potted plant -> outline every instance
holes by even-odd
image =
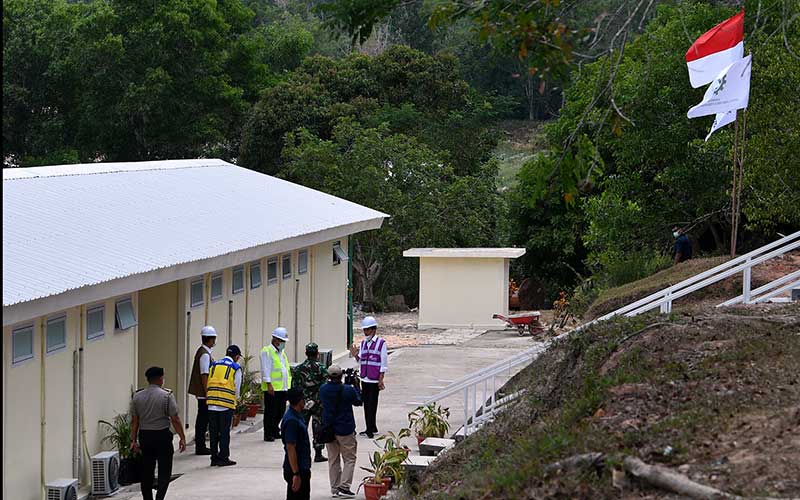
[[[425,406],[421,406],[408,414],[409,423],[409,427],[415,431],[419,445],[428,437],[432,437],[443,438],[449,430],[449,424],[447,420],[450,415],[449,408],[444,408],[434,403]]]
[[[366,500],[376,500],[385,495],[388,489],[388,484],[383,480],[392,475],[397,478],[401,477],[404,471],[402,465],[408,455],[408,450],[404,448],[397,448],[387,451],[375,451],[370,457],[370,467],[360,467],[371,475],[364,478],[359,486],[359,490],[364,485]]]
[[[246,408],[246,416],[243,416],[243,419],[256,417],[258,411],[261,407],[261,393],[258,378],[259,371],[255,370],[250,371],[249,367],[254,357],[253,355],[246,355],[242,364],[243,370],[243,374],[240,395],[240,400],[242,400]]]
[[[402,463],[407,458],[410,451],[408,447],[402,444],[402,439],[409,437],[411,434],[411,429],[407,428],[403,428],[396,434],[392,432],[382,435],[375,439],[376,444],[382,447],[384,452],[388,452],[396,450],[400,450],[398,456],[402,456],[402,460],[400,460],[400,465],[396,466],[388,465],[386,475],[382,479],[385,485],[385,492],[391,487],[392,483],[397,484],[401,484],[406,470],[402,467]]]
[[[137,483],[140,481],[140,466],[141,452],[134,454],[131,449],[131,420],[128,414],[117,414],[114,418],[112,423],[105,420],[99,420],[100,424],[106,426],[106,433],[101,442],[110,444],[119,452],[120,458],[120,466],[118,479],[120,484],[125,485]]]

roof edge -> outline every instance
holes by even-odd
[[[3,181],[68,176],[105,174],[159,170],[164,170],[229,166],[238,166],[220,159],[211,158],[206,159],[159,160],[153,161],[125,162],[104,162],[73,164],[54,165],[34,167],[19,167],[3,168]]]
[[[438,258],[502,258],[506,259],[517,258],[525,254],[526,248],[412,248],[403,252],[403,257]]]

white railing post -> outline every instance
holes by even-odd
[[[660,313],[665,314],[669,314],[671,311],[672,302],[671,299],[671,291],[668,290],[665,295],[663,301],[660,305]]]
[[[752,270],[751,259],[748,257],[746,260],[746,266],[743,272],[743,304],[749,304],[751,300],[751,280]]]
[[[464,415],[465,419],[464,426],[464,437],[467,438],[469,431],[469,416],[468,397],[469,387],[464,387]]]

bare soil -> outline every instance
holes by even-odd
[[[423,498],[679,498],[672,494],[632,481],[615,481],[622,472],[614,470],[625,456],[634,456],[650,464],[662,465],[693,480],[727,492],[745,496],[800,498],[800,304],[774,304],[718,309],[695,306],[669,317],[652,315],[621,319],[588,328],[554,347],[517,375],[506,387],[507,392],[525,387],[528,391],[511,408],[436,461],[424,476],[413,496]],[[592,452],[605,453],[604,469],[546,472],[547,465],[572,456]]]

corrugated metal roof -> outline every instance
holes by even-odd
[[[13,305],[116,279],[227,254],[241,250],[354,223],[382,219],[387,215],[348,201],[218,160],[175,160],[170,161],[73,165],[3,169],[3,306]]]

